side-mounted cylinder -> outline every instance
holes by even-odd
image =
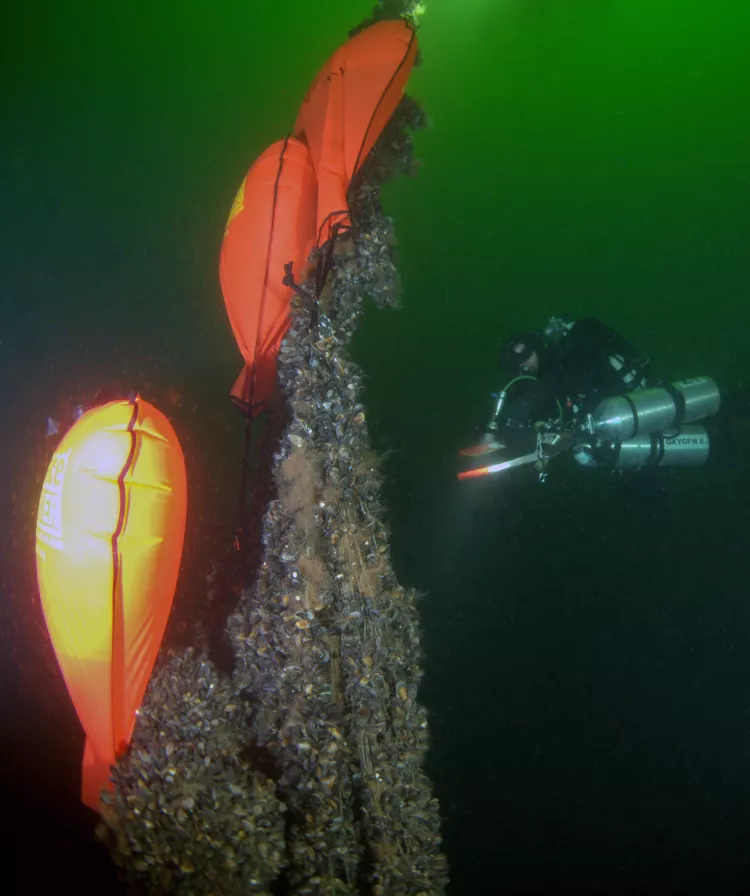
[[[614,467],[619,468],[627,468],[649,466],[692,466],[704,464],[708,458],[710,450],[710,438],[705,428],[700,425],[685,425],[676,431],[665,433],[653,433],[649,435],[640,435],[614,445]]]
[[[577,462],[585,466],[613,468],[619,469],[652,466],[695,466],[704,464],[708,459],[711,447],[710,438],[704,426],[694,423],[666,433],[642,434],[620,442],[609,441],[595,448],[582,444],[573,451],[573,455]]]
[[[596,408],[591,416],[589,426],[591,433],[604,441],[626,442],[634,437],[666,432],[711,416],[719,410],[721,401],[719,389],[714,380],[708,377],[697,377],[678,381],[666,386],[646,389],[606,398]]]

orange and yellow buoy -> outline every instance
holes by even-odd
[[[175,433],[165,415],[138,396],[131,401],[116,401],[94,408],[83,415],[64,436],[49,465],[39,501],[36,538],[37,574],[45,619],[63,676],[86,736],[82,773],[82,802],[95,809],[99,808],[101,791],[108,783],[110,766],[125,750],[162,640],[174,594],[181,558],[186,516],[186,475],[183,455]]]

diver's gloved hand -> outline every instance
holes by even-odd
[[[488,432],[483,434],[475,445],[460,450],[460,455],[474,457],[492,453],[503,450],[507,447],[505,443],[499,439],[496,433]]]
[[[497,438],[505,444],[507,453],[512,457],[524,455],[532,453],[537,447],[538,432],[536,428],[532,426],[520,427],[504,426],[500,428]]]
[[[497,433],[489,431],[483,434],[479,442],[488,446],[490,450],[501,450],[506,448],[507,444],[502,439],[498,437]]]

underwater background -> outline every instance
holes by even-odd
[[[421,170],[384,189],[385,211],[395,219],[404,296],[401,311],[369,309],[355,339],[354,356],[366,373],[368,428],[385,462],[394,567],[402,583],[427,592],[421,603],[426,672],[420,696],[430,710],[432,743],[427,765],[441,803],[453,893],[741,892],[750,882],[750,574],[747,564],[750,426],[740,421],[732,464],[671,471],[667,483],[633,482],[560,462],[543,485],[527,475],[459,484],[457,453],[486,421],[500,378],[497,347],[513,330],[540,328],[551,314],[598,316],[629,339],[669,378],[707,374],[729,389],[748,387],[750,194],[750,9],[738,0],[432,0],[419,35],[424,61],[408,85],[432,123],[415,137]],[[265,4],[43,4],[10,12],[0,55],[0,347],[2,487],[0,491],[0,868],[20,870],[30,891],[41,882],[116,893],[114,873],[92,838],[92,816],[77,803],[83,737],[60,677],[35,592],[34,527],[40,485],[52,448],[45,426],[104,388],[139,391],[172,418],[186,455],[190,493],[185,557],[168,636],[174,647],[196,642],[195,620],[217,624],[205,602],[206,578],[227,553],[236,519],[243,424],[226,395],[241,366],[218,285],[218,253],[231,201],[250,164],[269,142],[287,135],[311,77],[373,5],[367,0]]]

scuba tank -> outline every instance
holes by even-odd
[[[690,423],[715,414],[720,408],[720,393],[716,384],[710,377],[698,377],[675,382],[666,386],[645,389],[607,398],[600,403],[589,417],[584,428],[598,439],[624,443],[634,438],[677,429],[685,423]]]
[[[664,433],[643,434],[620,442],[609,441],[596,447],[580,444],[572,451],[575,460],[581,465],[593,467],[603,467],[619,469],[652,466],[694,466],[704,464],[708,458],[710,450],[710,437],[703,425],[685,425],[679,429]]]
[[[653,433],[649,435],[641,435],[613,445],[614,451],[614,464],[615,468],[652,466],[690,466],[704,464],[708,458],[710,447],[710,439],[705,427],[698,425],[686,425],[675,431],[664,433]]]

